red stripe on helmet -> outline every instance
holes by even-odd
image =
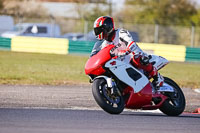
[[[99,17],[96,21],[96,27],[97,27],[101,26],[99,25],[102,20],[102,25],[103,23],[106,18],[104,17]]]

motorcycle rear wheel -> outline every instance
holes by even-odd
[[[185,98],[183,93],[181,89],[174,81],[169,78],[165,77],[163,81],[169,85],[174,88],[175,92],[173,93],[165,93],[163,94],[169,98],[162,104],[162,105],[159,109],[165,114],[169,116],[177,116],[179,115],[184,111],[185,107]]]
[[[123,97],[116,93],[117,92],[111,93],[111,92],[109,88],[107,87],[107,83],[105,79],[101,78],[99,79],[94,80],[92,87],[92,91],[94,98],[97,103],[102,109],[108,113],[113,114],[120,114],[124,109],[125,105]]]

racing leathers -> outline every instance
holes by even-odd
[[[114,44],[116,48],[111,54],[117,55],[120,56],[124,56],[132,52],[133,56],[133,58],[131,62],[133,66],[134,66],[139,69],[141,69],[147,74],[149,78],[154,78],[154,82],[158,88],[159,87],[163,85],[164,79],[158,72],[156,68],[149,62],[149,55],[144,52],[140,49],[127,30],[123,29],[118,29],[116,30],[115,31],[115,35],[111,42],[105,40],[103,41],[104,42],[100,41],[97,43],[95,45],[92,51],[91,56],[92,56],[102,49],[103,48],[107,46],[107,45]]]

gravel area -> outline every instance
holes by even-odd
[[[54,108],[82,108],[97,109],[99,108],[94,99],[92,95],[91,86],[92,85],[79,85],[57,86],[42,86],[20,85],[0,85],[0,108]],[[200,93],[198,93],[189,88],[183,88],[183,91],[185,95],[186,99],[186,107],[185,111],[190,112],[194,111],[196,108],[200,107]]]

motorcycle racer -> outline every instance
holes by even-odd
[[[150,58],[150,57],[147,53],[143,52],[133,39],[132,37],[127,30],[123,29],[115,29],[114,24],[113,18],[111,17],[106,16],[102,16],[98,18],[97,18],[94,23],[94,33],[97,39],[103,42],[97,42],[92,51],[91,56],[95,54],[100,50],[110,44],[114,44],[115,46],[115,50],[111,51],[111,54],[117,55],[121,57],[122,57],[132,52],[133,54],[132,64],[139,69],[141,69],[146,73],[147,73],[149,78],[153,78],[154,80],[153,82],[156,86],[158,88],[163,85],[164,79],[153,65],[153,64],[149,62]]]

